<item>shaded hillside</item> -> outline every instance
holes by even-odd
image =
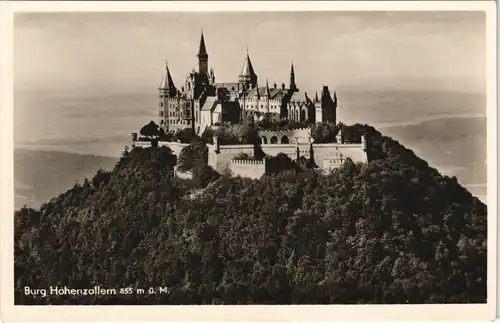
[[[460,183],[473,186],[471,188],[485,196],[486,194],[487,170],[486,164],[487,154],[486,125],[486,118],[448,118],[424,122],[414,125],[385,128],[380,131],[402,142],[413,149],[417,150],[420,155],[445,174],[457,177]]]
[[[168,148],[135,149],[126,153],[111,173],[102,173],[82,185],[77,185],[38,210],[24,208],[15,214],[15,304],[288,304],[435,303],[486,302],[486,206],[457,183],[455,178],[444,177],[407,149],[368,126],[356,125],[345,128],[345,136],[353,139],[368,134],[370,163],[366,165],[349,162],[326,176],[314,171],[285,172],[255,180],[223,176],[211,182],[202,190],[193,191],[194,185],[173,175],[175,160]],[[103,288],[130,288],[169,287],[169,293],[96,296],[50,296],[43,298],[23,295],[23,287],[46,288],[53,285],[83,288],[99,285]]]
[[[48,151],[15,149],[14,153],[15,207],[17,209],[26,204],[32,207],[38,207],[49,199],[69,189],[77,182],[83,182],[85,177],[92,178],[99,168],[112,169],[118,160],[117,158],[90,155],[76,154],[54,151]]]

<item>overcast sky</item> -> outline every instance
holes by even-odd
[[[180,88],[187,72],[198,65],[196,58],[201,29],[203,28],[209,57],[209,67],[214,68],[217,82],[235,81],[241,69],[247,47],[261,85],[268,78],[270,83],[288,82],[290,63],[294,61],[297,83],[305,90],[315,89],[325,83],[333,87],[372,84],[388,84],[392,86],[418,85],[434,88],[451,84],[455,86],[463,82],[484,83],[485,73],[485,14],[481,12],[289,12],[285,13],[32,13],[16,14],[14,39],[15,59],[15,90],[89,90],[98,92],[115,91],[154,91],[158,85],[164,68],[164,61],[168,60],[175,83]]]

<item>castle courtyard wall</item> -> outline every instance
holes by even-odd
[[[244,153],[250,156],[254,156],[254,145],[227,145],[219,146],[219,150],[215,145],[207,145],[209,149],[208,164],[218,172],[222,172],[228,168],[230,161],[239,155]]]
[[[368,162],[367,154],[364,148],[363,144],[347,144],[330,143],[326,144],[312,144],[313,149],[314,159],[315,163],[321,168],[325,164],[325,160],[333,160],[342,158],[344,159],[349,158],[355,163],[359,162],[366,163]]]

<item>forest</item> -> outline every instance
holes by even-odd
[[[36,209],[25,207],[15,211],[15,304],[104,304],[138,305],[157,304],[370,304],[486,303],[487,251],[487,207],[457,182],[456,178],[444,176],[395,140],[382,135],[370,125],[343,126],[344,135],[354,141],[363,134],[367,136],[369,164],[355,164],[349,161],[326,175],[310,167],[283,167],[255,180],[219,174],[206,164],[203,142],[197,141],[177,157],[166,147],[126,149],[112,171],[101,171]],[[35,289],[61,285],[71,288],[131,288],[168,287],[168,293],[77,296],[48,295],[40,298],[24,294],[25,285]],[[194,170],[192,179],[177,178],[173,169],[179,161],[184,169]]]

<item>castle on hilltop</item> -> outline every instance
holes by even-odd
[[[271,87],[266,79],[265,86],[258,86],[258,78],[247,51],[242,69],[237,82],[225,83],[216,83],[214,69],[208,67],[208,55],[202,30],[197,59],[198,57],[198,70],[193,69],[186,77],[184,84],[180,89],[175,86],[167,63],[158,91],[159,124],[166,132],[192,128],[196,134],[201,134],[206,127],[227,122],[234,124],[240,123],[250,118],[257,121],[266,118],[271,121],[288,120],[314,123],[321,122],[327,122],[336,123],[337,96],[334,91],[333,98],[327,85],[323,86],[318,97],[318,92],[312,97],[299,89],[296,83],[293,63],[291,64],[290,77],[288,87],[283,83],[278,87],[275,82]]]

